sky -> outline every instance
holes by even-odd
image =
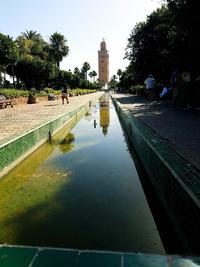
[[[129,63],[124,57],[125,51],[131,31],[138,22],[145,21],[147,16],[154,10],[161,5],[161,0],[55,0],[0,0],[0,32],[4,34],[12,36],[14,39],[27,30],[34,30],[41,34],[44,39],[48,41],[51,34],[57,31],[65,36],[69,50],[69,55],[62,60],[60,68],[64,70],[70,70],[73,72],[75,67],[82,68],[83,63],[87,61],[91,67],[90,71],[95,70],[98,74],[98,51],[100,48],[100,43],[104,37],[109,53],[109,67],[110,71],[109,76],[116,75],[118,69],[124,70]]]

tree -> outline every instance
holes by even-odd
[[[59,67],[61,60],[62,62],[63,57],[67,56],[69,52],[69,48],[66,44],[67,40],[65,38],[61,33],[56,32],[52,34],[50,38],[50,57],[52,60],[52,61],[56,63],[58,67]]]
[[[93,83],[95,79],[95,78],[97,75],[96,71],[94,71],[96,70],[92,71]]]
[[[18,45],[20,54],[21,57],[29,55],[31,57],[29,58],[36,57],[37,57],[43,60],[47,60],[48,58],[49,50],[49,46],[43,39],[40,33],[37,33],[37,31],[33,31],[31,30],[29,31],[24,32],[19,36],[17,37],[16,41]]]
[[[172,0],[167,0],[167,6],[172,18],[173,18],[173,22],[175,30],[173,37],[174,49],[174,58],[176,58],[180,66],[188,68],[192,71],[194,77],[199,75],[200,61],[200,37],[199,30],[200,18],[199,14],[198,1]]]
[[[132,31],[130,36],[128,40],[128,44],[126,50],[125,56],[130,62],[131,68],[127,69],[133,71],[134,79],[136,83],[141,83],[149,73],[153,73],[157,79],[166,79],[170,74],[174,64],[173,49],[174,44],[173,33],[174,29],[173,24],[173,19],[168,9],[165,5],[150,14],[147,18],[146,22],[142,22],[138,23]]]
[[[15,72],[19,79],[25,83],[26,88],[30,89],[30,88],[34,87],[37,89],[39,89],[44,85],[48,84],[49,81],[57,76],[58,70],[55,64],[50,63],[52,62],[47,62],[37,58],[20,58],[17,63],[15,67]]]
[[[37,31],[29,30],[31,31],[26,30],[26,32],[23,32],[22,35],[24,38],[24,39],[31,40],[43,38],[42,37],[40,33],[37,33]]]
[[[112,88],[116,88],[118,83],[117,82],[117,76],[115,75],[114,74],[111,78],[110,83],[109,81],[109,86]]]
[[[118,69],[117,74],[119,78],[119,81],[122,74],[122,70],[120,69]]]
[[[0,33],[0,65],[3,67],[5,67],[10,64],[13,64],[16,60],[18,56],[18,49],[16,44],[12,39],[11,37],[4,35]]]
[[[0,33],[0,72],[3,71],[4,73],[5,74],[6,70],[6,69],[9,65],[13,66],[17,59],[19,54],[19,52],[18,48],[16,44],[12,39],[11,37],[4,35]],[[5,81],[5,76],[4,74],[4,79]],[[14,76],[13,72],[12,75],[13,76]]]
[[[88,74],[92,81],[93,74],[92,70],[91,72],[88,73],[90,74]]]
[[[74,70],[74,74],[78,76],[80,76],[80,71],[78,67],[75,67]]]
[[[81,70],[82,78],[86,80],[87,80],[87,73],[90,68],[90,64],[88,62],[84,62],[83,65],[82,69]]]

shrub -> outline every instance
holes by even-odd
[[[142,95],[145,89],[145,86],[143,85],[134,85],[130,87],[130,91],[133,93],[136,93],[138,95]]]
[[[37,92],[35,88],[31,88],[29,92],[27,103],[29,104],[33,104],[36,103],[37,96]]]
[[[0,94],[2,94],[6,96],[6,98],[15,98],[24,97],[28,97],[29,93],[29,91],[28,90],[24,90],[8,89],[0,89]]]

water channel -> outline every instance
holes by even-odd
[[[135,251],[151,253],[165,253],[158,231],[144,193],[132,158],[128,148],[114,107],[108,97],[104,96],[100,101],[96,102],[91,108],[78,122],[74,121],[65,127],[52,138],[51,142],[46,143],[28,157],[0,180],[0,243],[46,246],[84,249],[130,251]]]

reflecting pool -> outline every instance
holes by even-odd
[[[81,119],[77,124],[74,120],[52,138],[51,143],[47,143],[42,146],[0,180],[0,243],[47,246],[73,248],[148,252],[149,253],[165,253],[160,237],[141,185],[134,163],[127,147],[123,133],[117,115],[109,97],[105,95],[100,101],[94,104]]]

